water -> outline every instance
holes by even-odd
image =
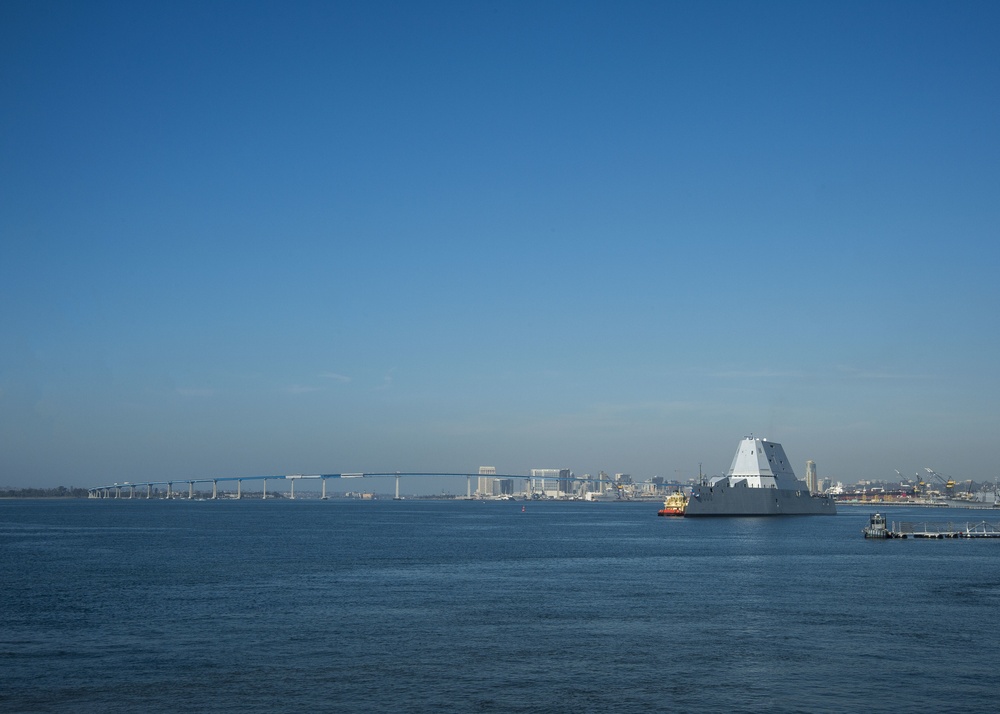
[[[0,712],[574,712],[697,711],[701,712],[988,711],[995,709],[1000,602],[1000,540],[866,541],[859,534],[870,512],[846,508],[836,517],[692,520],[656,518],[657,503],[529,503],[442,501],[37,501],[0,501]],[[1000,513],[893,509],[889,520],[980,520]]]

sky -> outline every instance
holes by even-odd
[[[0,486],[91,486],[128,480],[373,471],[466,472],[487,464],[506,474],[550,467],[682,479],[727,471],[740,438],[751,433],[782,443],[800,478],[811,458],[821,478],[890,480],[930,468],[959,480],[998,478],[1000,311],[1000,5],[990,2],[87,2],[6,1],[0,5]]]

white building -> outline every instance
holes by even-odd
[[[805,479],[809,492],[814,495],[820,493],[819,483],[817,477],[816,465],[814,461],[807,459],[806,466]]]
[[[490,477],[496,474],[496,468],[491,466],[479,466],[479,476],[477,486],[477,494],[481,497],[489,497],[497,495],[497,479]]]

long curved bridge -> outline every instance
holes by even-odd
[[[154,498],[153,487],[166,487],[164,498],[171,498],[182,493],[175,490],[175,486],[187,486],[188,498],[194,499],[196,484],[212,484],[212,499],[219,499],[219,484],[236,482],[236,499],[243,498],[243,482],[260,482],[262,487],[262,497],[267,499],[267,481],[287,481],[290,485],[290,498],[295,499],[295,482],[300,481],[321,481],[321,499],[327,499],[326,488],[328,479],[395,478],[395,498],[400,499],[399,485],[401,477],[463,477],[467,479],[467,497],[472,498],[472,478],[509,479],[520,479],[525,481],[525,492],[534,493],[536,482],[543,482],[554,481],[587,482],[596,484],[601,491],[607,487],[620,493],[623,486],[607,476],[595,477],[579,477],[535,476],[519,474],[497,474],[430,472],[396,472],[333,473],[325,474],[295,474],[239,477],[187,478],[159,481],[114,483],[88,489],[88,498],[135,498],[138,491],[145,491],[144,498]]]

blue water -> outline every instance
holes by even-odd
[[[846,508],[836,517],[689,520],[656,518],[657,503],[528,503],[444,501],[12,501],[0,501],[0,709],[4,712],[609,712],[696,711],[700,712],[993,711],[996,705],[1000,603],[1000,540],[866,541],[859,534],[870,512]],[[895,509],[889,520],[981,520],[1000,513]]]

